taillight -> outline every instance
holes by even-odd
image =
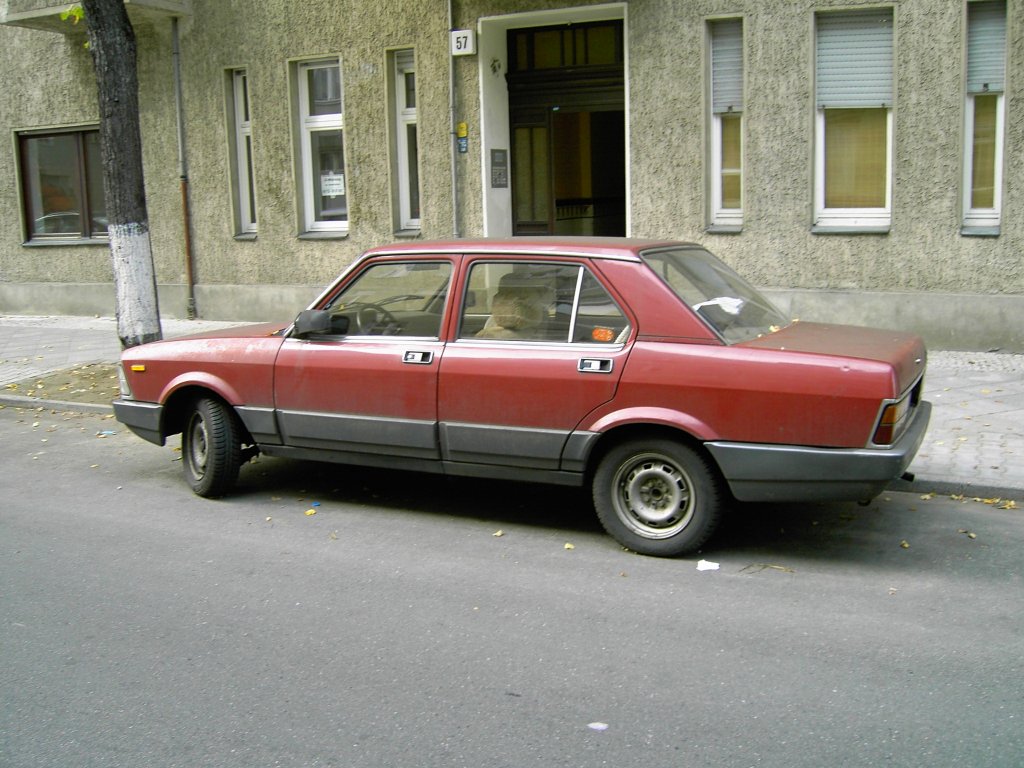
[[[910,398],[909,394],[898,401],[884,406],[876,429],[872,439],[873,443],[877,445],[890,445],[897,439],[901,432],[910,410]]]

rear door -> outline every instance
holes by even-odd
[[[319,307],[332,313],[332,333],[319,336],[284,341],[275,367],[275,403],[283,440],[286,445],[351,453],[422,459],[438,459],[437,412],[437,378],[443,347],[441,336],[454,264],[451,258],[433,256],[420,258],[382,258],[369,263],[334,295],[326,298]]]
[[[442,457],[447,461],[541,469],[559,469],[566,440],[585,415],[614,396],[633,335],[629,317],[584,262],[480,258],[468,265],[468,277],[455,339],[448,345],[441,365],[438,405]]]

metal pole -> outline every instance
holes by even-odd
[[[183,235],[185,254],[185,267],[187,298],[186,315],[189,320],[196,318],[196,310],[194,288],[193,261],[191,234],[191,218],[189,196],[189,187],[184,119],[178,24],[178,17],[171,18],[173,74],[178,144],[178,160],[183,218]]]
[[[449,63],[449,101],[451,142],[450,140],[451,163],[452,218],[453,238],[457,239],[461,237],[459,226],[459,202],[457,160],[458,156],[457,149],[457,109],[455,69],[455,57],[451,56],[449,51],[448,59]],[[453,10],[454,0],[448,0],[448,28],[450,32],[454,31],[453,22]]]

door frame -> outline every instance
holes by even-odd
[[[511,139],[509,95],[505,77],[508,71],[507,33],[509,29],[622,19],[624,55],[623,60],[624,84],[626,234],[631,232],[630,134],[629,57],[627,5],[623,2],[600,5],[479,18],[477,32],[480,93],[480,155],[483,221],[483,235],[493,237],[512,237],[513,212],[511,180],[506,173],[505,186],[501,186],[501,179],[492,179],[492,152],[503,153],[506,163],[511,153]]]

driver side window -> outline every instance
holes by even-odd
[[[324,307],[331,315],[332,332],[339,335],[358,336],[392,336],[438,338],[449,287],[452,268],[449,262],[418,262],[389,262],[373,264],[366,268]]]

